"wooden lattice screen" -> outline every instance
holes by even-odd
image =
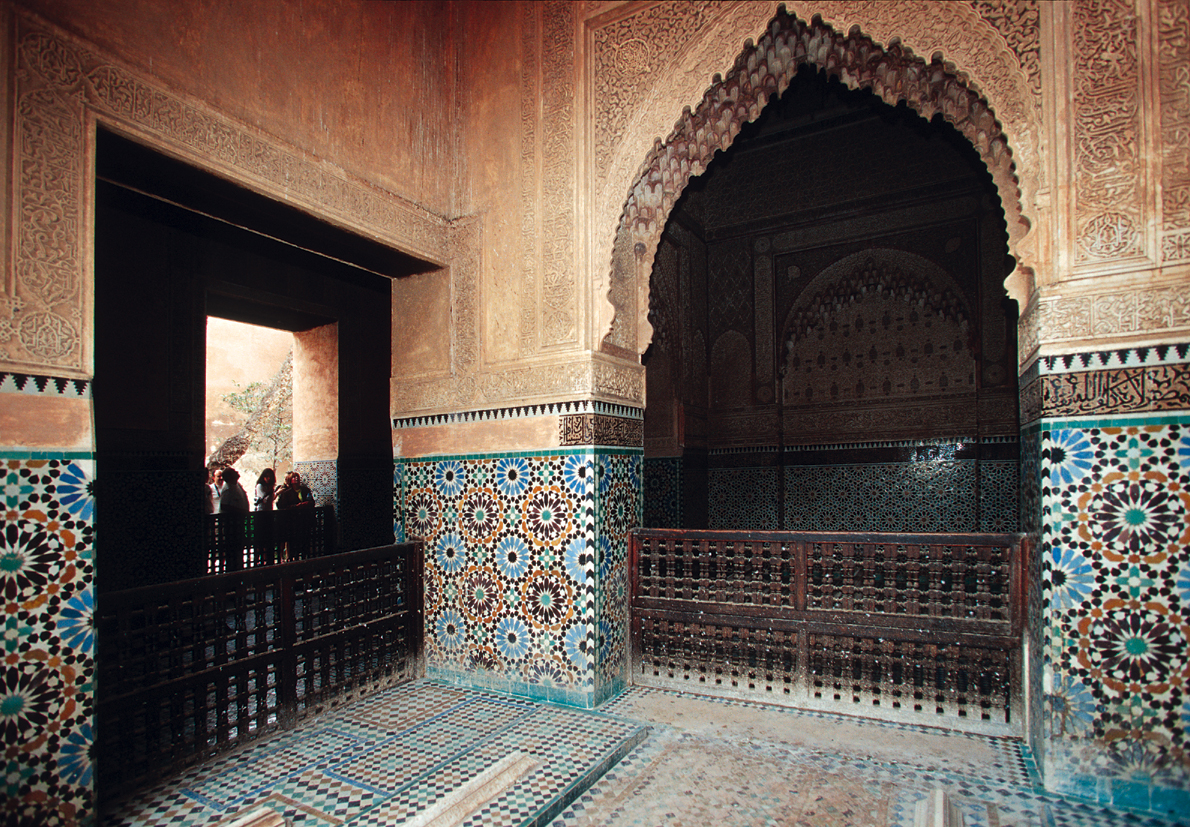
[[[422,668],[422,546],[419,541],[100,595],[96,611],[98,692],[96,759],[99,795],[106,800],[234,747],[372,689],[420,676]]]
[[[639,529],[630,540],[631,659],[633,683],[772,702],[785,705],[999,734],[1012,733],[1023,719],[1021,640],[1023,627],[1025,542],[1023,535],[742,532]]]

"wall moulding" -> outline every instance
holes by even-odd
[[[503,369],[491,369],[475,374],[427,380],[392,379],[391,393],[393,418],[401,419],[506,405],[538,404],[590,399],[643,408],[644,400],[644,369],[640,364],[584,351],[569,361],[539,362],[533,365]]]
[[[102,123],[173,156],[273,198],[297,206],[326,221],[439,265],[447,261],[447,221],[418,206],[307,155],[266,134],[237,122],[122,65],[93,46],[63,32],[27,12],[14,10],[9,32],[15,75],[13,98],[13,168],[9,202],[10,263],[0,285],[0,367],[84,378],[91,375],[91,257],[90,214],[93,197],[92,153],[95,123]]]
[[[1149,341],[1155,344],[1185,338],[1190,329],[1190,293],[1183,282],[1163,285],[1120,287],[1113,290],[1100,288],[1094,293],[1065,295],[1041,299],[1037,305],[1037,324],[1045,333],[1045,340],[1040,347],[1040,352],[1049,354],[1068,351],[1074,346],[1103,348]]]
[[[1190,366],[1182,363],[1143,367],[1067,373],[1042,377],[1041,413],[1047,417],[1054,417],[1119,414],[1159,411],[1183,411],[1190,408]]]
[[[643,352],[652,334],[647,318],[648,275],[666,219],[689,179],[703,172],[717,151],[726,149],[744,124],[757,117],[770,96],[782,93],[799,66],[807,63],[836,74],[851,88],[869,88],[892,105],[903,100],[926,119],[939,112],[971,141],[991,172],[1004,204],[1011,249],[1019,264],[1005,285],[1022,306],[1032,295],[1034,271],[1041,263],[1024,209],[1035,218],[1034,194],[1047,188],[1041,149],[1041,101],[1036,82],[1024,65],[1036,67],[1037,43],[1015,35],[1021,15],[1035,20],[1038,6],[1031,2],[1003,4],[999,15],[987,4],[831,2],[785,2],[789,14],[777,13],[777,3],[662,3],[611,12],[588,22],[588,70],[593,76],[590,154],[595,220],[594,288],[610,293],[611,307],[598,303],[596,324],[610,345]],[[706,83],[706,66],[730,69],[724,79],[716,75],[700,98],[699,86]],[[741,34],[759,37],[740,50]]]

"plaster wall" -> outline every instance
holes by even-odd
[[[239,122],[259,129],[441,215],[452,214],[453,177],[448,174],[457,153],[452,50],[451,4],[415,0],[397,3],[342,3],[326,0],[244,3],[233,0],[189,0],[162,4],[153,0],[101,0],[85,3],[68,0],[33,0],[22,4],[46,19],[88,39],[107,54],[156,79],[175,92],[201,101]]]
[[[339,454],[339,355],[338,324],[330,324],[294,334],[294,463],[336,459]]]

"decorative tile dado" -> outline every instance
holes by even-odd
[[[72,824],[91,813],[93,797],[92,748],[93,744],[94,666],[94,463],[93,459],[43,455],[0,458],[0,588],[3,592],[4,648],[5,659],[0,686],[0,723],[6,735],[5,796],[0,797],[0,820],[17,824]]]
[[[643,420],[596,414],[564,415],[559,422],[559,435],[561,444],[565,446],[582,445],[593,445],[638,448],[643,445],[644,431]]]
[[[405,535],[426,542],[425,608],[427,669],[431,675],[465,685],[480,686],[578,706],[591,706],[625,683],[627,531],[640,524],[640,449],[590,448],[398,460],[394,476],[405,499],[397,503]]]
[[[606,700],[625,689],[628,678],[628,533],[642,523],[642,456],[639,450],[596,450],[595,520],[592,538],[596,570],[594,615],[595,619],[591,640],[596,678],[596,703]]]
[[[403,461],[404,519],[405,535],[426,541],[425,615],[427,668],[432,675],[579,705],[590,705],[595,682],[591,667],[595,567],[591,547],[597,472],[591,451],[543,454],[483,455]]]
[[[1146,801],[1190,786],[1186,717],[1190,700],[1190,526],[1190,430],[1186,418],[1130,418],[1114,421],[1046,421],[1041,430],[1043,597],[1045,609],[1044,645],[1048,685],[1045,712],[1047,776],[1057,788],[1092,795],[1139,786]]]
[[[1042,414],[1048,417],[1131,413],[1155,411],[1190,410],[1190,365],[1182,363],[1138,368],[1127,368],[1065,373],[1042,377]]]
[[[87,399],[91,398],[91,380],[29,374],[0,372],[0,394],[9,393],[44,396],[58,396],[72,398]]]
[[[650,528],[682,528],[682,457],[646,457],[643,461],[643,526]]]
[[[11,204],[17,230],[12,238],[13,277],[0,282],[0,362],[19,368],[53,368],[85,377],[90,370],[90,337],[86,277],[89,189],[87,112],[123,125],[193,162],[336,223],[347,225],[428,260],[445,262],[447,222],[394,195],[358,181],[322,161],[311,160],[287,146],[166,90],[33,17],[15,14],[14,170]]]

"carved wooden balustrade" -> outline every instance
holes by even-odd
[[[106,800],[275,730],[294,726],[299,720],[369,690],[415,678],[422,672],[422,544],[418,541],[101,595],[97,607],[97,766],[99,795]]]
[[[1015,733],[1023,719],[1021,650],[1027,546],[1023,535],[749,532],[637,529],[630,539],[631,666],[636,684],[772,702],[784,705],[997,734]]]
[[[204,558],[202,574],[219,574],[240,569],[319,557],[334,551],[335,517],[333,507],[326,506],[250,512],[244,515],[230,514],[207,514],[204,526]]]

